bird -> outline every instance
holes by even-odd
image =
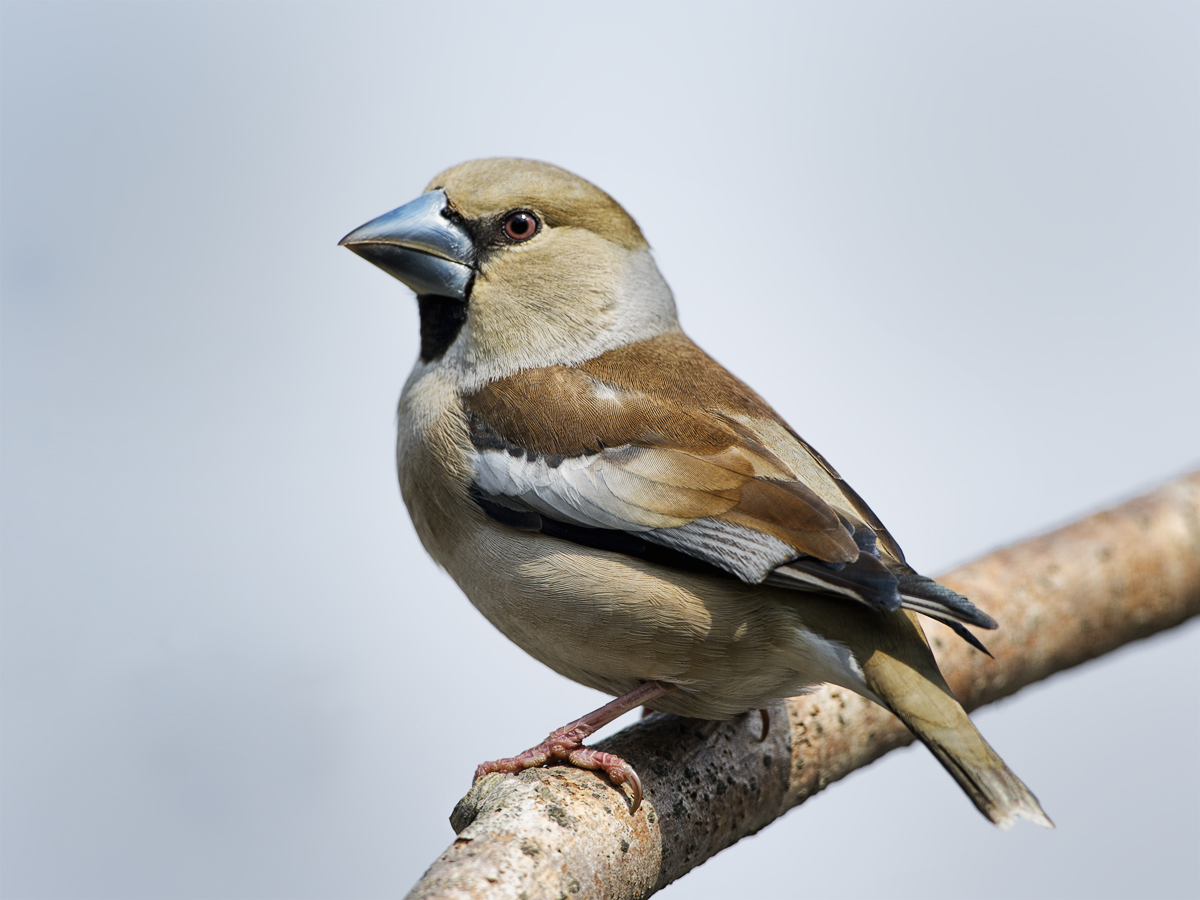
[[[834,468],[756,393],[690,340],[680,327],[674,297],[637,222],[613,198],[587,180],[552,164],[522,158],[470,160],[439,173],[419,197],[355,229],[339,242],[415,291],[420,321],[420,354],[399,398],[396,457],[401,493],[422,546],[498,630],[553,671],[617,699],[561,728],[522,754],[481,764],[474,777],[560,763],[604,771],[615,785],[629,784],[634,815],[642,799],[642,781],[626,761],[583,744],[595,730],[636,707],[713,721],[728,719],[832,682],[889,709],[931,750],[985,817],[1004,829],[1020,818],[1053,828],[1037,799],[981,736],[940,673],[917,615],[944,622],[977,649],[987,651],[966,625],[992,630],[998,624],[964,597],[915,571],[880,520]]]

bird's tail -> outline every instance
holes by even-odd
[[[985,817],[1001,828],[1010,828],[1019,817],[1048,828],[1054,827],[1034,795],[983,738],[934,666],[931,672],[924,664],[914,668],[910,662],[877,650],[863,666],[868,685],[905,724],[933,753]]]

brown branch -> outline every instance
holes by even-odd
[[[599,745],[629,760],[643,777],[646,799],[638,813],[630,817],[627,796],[593,773],[562,767],[482,779],[458,805],[451,818],[459,837],[410,892],[409,898],[644,898],[847,774],[913,739],[893,715],[845,690],[828,687],[776,706],[769,738],[759,744],[761,723],[757,714],[718,724],[654,714]],[[993,701],[1053,674],[1180,623],[1200,613],[1200,471],[1124,505],[987,556],[941,578],[998,619],[1001,629],[987,636],[994,661],[973,650],[940,625],[925,623],[946,678],[969,710]]]

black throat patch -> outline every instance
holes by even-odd
[[[420,318],[420,361],[431,362],[441,357],[455,340],[467,318],[467,301],[443,296],[428,294],[418,294],[417,298]]]

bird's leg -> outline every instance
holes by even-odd
[[[577,767],[593,770],[602,769],[615,785],[630,783],[633,795],[632,813],[636,812],[642,800],[642,786],[636,771],[624,760],[614,755],[583,746],[583,741],[596,731],[632,709],[660,697],[674,689],[674,685],[665,685],[652,681],[644,684],[620,697],[553,732],[538,745],[514,757],[487,762],[478,766],[474,776],[476,780],[489,773],[514,774],[529,768],[543,766],[556,761],[566,762]]]

